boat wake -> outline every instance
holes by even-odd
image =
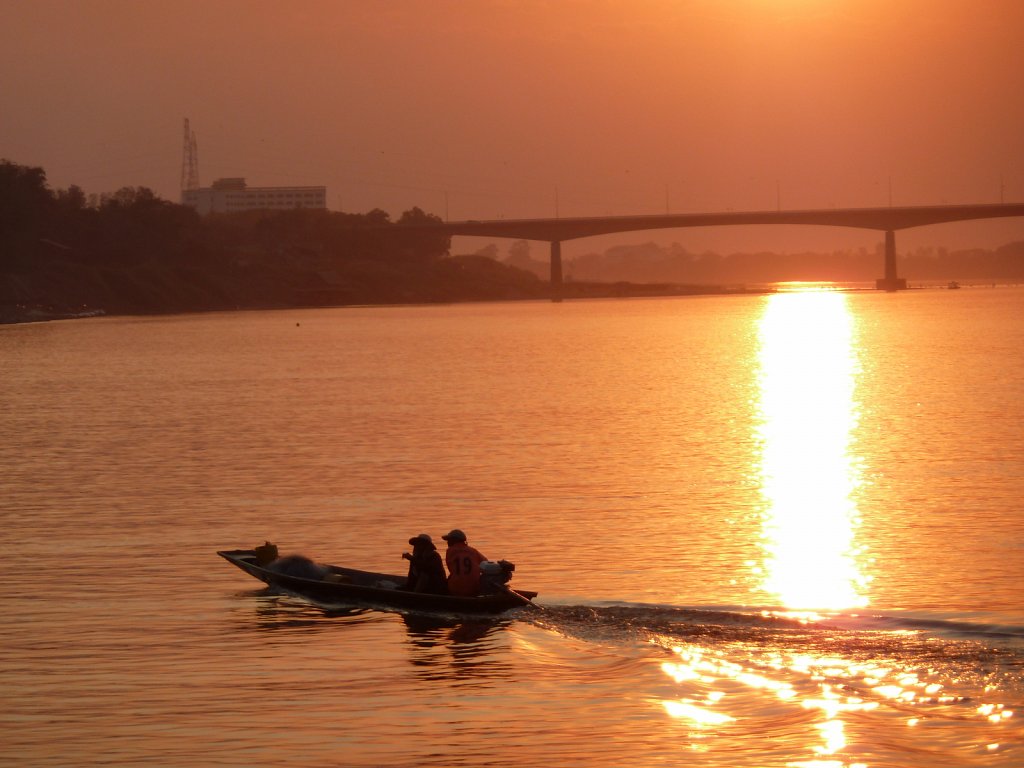
[[[635,604],[557,605],[519,616],[546,630],[598,644],[616,653],[643,645],[663,655],[665,673],[687,680],[731,679],[734,683],[810,700],[843,692],[842,696],[918,716],[952,719],[986,717],[1004,718],[1024,705],[1024,627],[894,615],[839,614],[811,619],[765,610],[691,608]]]
[[[939,638],[1001,642],[1009,646],[1018,645],[1024,653],[1024,627],[1004,624],[898,614],[841,613],[826,614],[794,612],[776,608],[688,607],[634,603],[595,603],[579,605],[545,605],[543,612],[530,616],[534,623],[554,626],[587,627],[596,632],[605,629],[618,632],[661,633],[687,638],[716,637],[727,639],[763,638],[771,634],[801,636],[824,634],[834,637],[842,635],[911,635]]]

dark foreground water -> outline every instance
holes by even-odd
[[[0,574],[2,578],[0,764],[15,766],[730,766],[1020,766],[1024,757],[1024,289],[970,289],[900,293],[790,293],[771,296],[272,312],[153,318],[104,318],[0,328]],[[401,573],[406,539],[422,531],[438,536],[456,525],[488,556],[517,562],[514,585],[539,590],[541,607],[489,621],[319,607],[266,591],[213,553],[270,541],[324,561]]]

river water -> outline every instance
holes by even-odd
[[[995,287],[898,293],[816,291],[747,296],[261,312],[69,321],[0,327],[0,495],[4,621],[0,625],[2,764],[14,766],[743,766],[1024,766],[1024,289]],[[267,541],[325,562],[402,574],[407,538],[424,531],[437,537],[459,526],[485,554],[517,563],[513,586],[540,591],[539,610],[522,609],[490,621],[323,607],[273,593],[214,554]]]

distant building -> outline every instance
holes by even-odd
[[[227,213],[263,209],[280,210],[302,208],[327,209],[327,195],[325,186],[287,187],[248,187],[244,178],[223,178],[217,180],[209,187],[182,190],[182,204],[195,208],[202,215],[213,213]]]

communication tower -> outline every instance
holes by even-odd
[[[195,132],[190,129],[189,118],[184,118],[184,129],[183,152],[181,174],[181,191],[198,189],[200,185],[198,166],[198,152]]]

